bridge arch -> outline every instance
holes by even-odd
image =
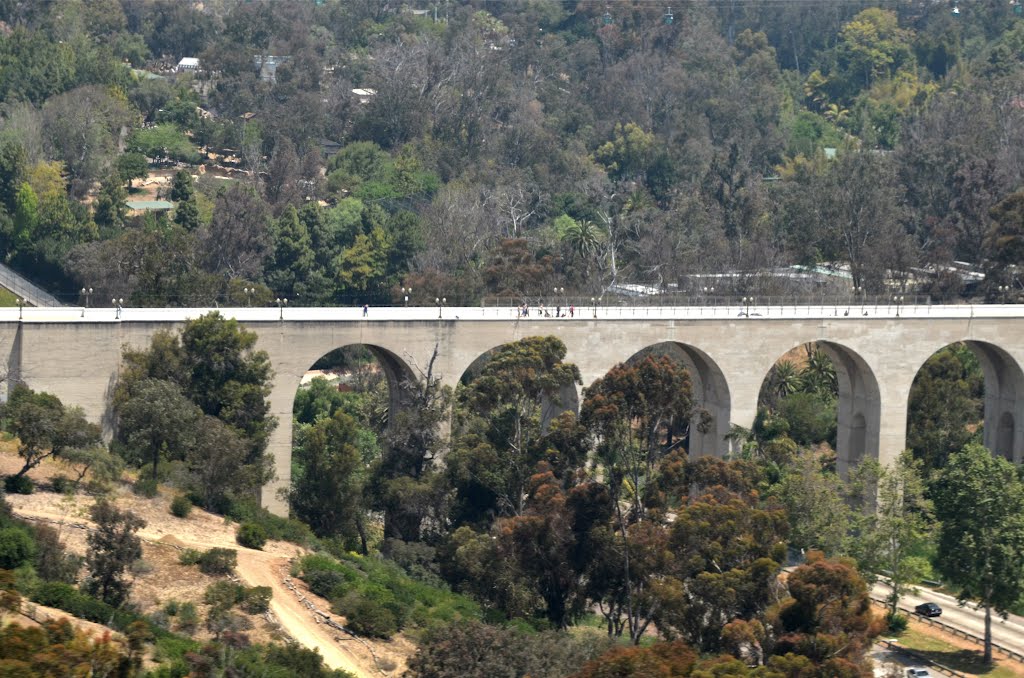
[[[976,339],[970,339],[959,342],[952,342],[935,348],[928,358],[916,366],[915,379],[920,376],[927,363],[944,349],[961,344],[970,350],[977,359],[983,376],[983,444],[994,453],[1016,463],[1024,461],[1024,380],[1024,371],[1018,361],[1007,350],[992,342]]]
[[[331,356],[339,354],[346,349],[365,349],[376,362],[380,369],[388,389],[388,412],[394,412],[400,409],[404,405],[402,385],[410,382],[415,383],[417,378],[414,372],[407,362],[391,350],[375,344],[356,342],[351,342],[334,348],[324,353],[309,364],[308,370],[312,370],[315,366]]]
[[[881,419],[881,400],[879,386],[873,369],[859,353],[850,347],[836,341],[817,339],[801,344],[821,351],[831,361],[835,374],[836,416],[835,447],[837,459],[837,471],[844,476],[864,458],[879,459]],[[785,361],[785,354],[777,359],[762,381],[762,390],[767,385],[776,366]]]
[[[666,356],[684,366],[690,376],[693,402],[693,413],[689,424],[689,438],[686,448],[690,456],[710,456],[723,457],[728,450],[728,436],[731,425],[731,401],[729,387],[722,369],[706,352],[692,345],[678,341],[663,341],[643,347],[621,362],[628,364],[640,360],[647,356]],[[710,416],[710,426],[701,426],[704,411]]]

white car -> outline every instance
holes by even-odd
[[[932,674],[928,670],[921,668],[911,668],[907,670],[906,674],[908,678],[930,678]]]

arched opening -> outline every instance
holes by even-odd
[[[1024,412],[1024,374],[1015,359],[997,345],[981,341],[971,340],[944,346],[927,359],[917,371],[911,389],[908,404],[907,446],[923,464],[926,472],[943,468],[949,456],[971,442],[982,443],[993,452],[1015,462],[1020,462],[1024,442],[1016,424]]]
[[[318,536],[339,539],[351,550],[367,551],[371,533],[364,494],[375,482],[370,473],[385,464],[390,445],[388,433],[396,424],[415,377],[408,365],[392,352],[377,346],[359,344],[340,347],[321,356],[304,374],[293,402],[291,490],[288,502],[293,513],[310,526]]]
[[[677,342],[662,342],[642,349],[626,360],[625,364],[632,365],[649,356],[656,358],[664,356],[681,366],[687,373],[691,385],[692,411],[689,421],[679,423],[683,437],[682,444],[691,457],[702,456],[724,456],[729,449],[730,439],[730,393],[722,370],[706,353],[692,346]]]
[[[798,346],[779,358],[763,380],[759,396],[758,411],[751,437],[753,448],[781,464],[799,448],[830,448],[835,451],[837,472],[844,475],[864,458],[877,458],[879,441],[880,400],[877,383],[872,371],[862,358],[849,348],[832,342],[818,341]]]

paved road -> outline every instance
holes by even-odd
[[[430,306],[390,307],[370,307],[364,317],[361,307],[331,307],[191,308],[92,308],[70,307],[48,308],[0,308],[0,321],[49,322],[107,322],[156,321],[177,322],[197,317],[213,310],[241,321],[272,321],[280,319],[298,321],[436,321],[440,318],[447,321],[508,321],[554,323],[600,320],[702,320],[757,321],[813,319],[848,322],[885,318],[925,319],[930,318],[1024,318],[1024,305],[961,305],[874,306],[714,306],[576,306],[574,318],[542,317],[534,309],[529,317],[518,319],[516,308],[507,306],[469,307]]]
[[[970,606],[959,607],[954,597],[921,587],[916,595],[909,595],[902,598],[900,603],[901,607],[912,609],[920,603],[929,601],[937,603],[942,607],[943,613],[939,619],[947,624],[980,637],[984,637],[984,610],[977,610]],[[1005,621],[993,613],[992,628],[993,642],[1016,652],[1024,653],[1024,618],[1011,614]],[[887,585],[880,583],[875,585],[872,594],[881,599],[887,596],[890,590]]]

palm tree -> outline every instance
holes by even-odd
[[[574,254],[585,261],[592,259],[596,256],[604,239],[604,233],[601,228],[589,220],[574,221],[567,226],[562,236],[562,241],[569,245]]]
[[[839,104],[831,103],[826,106],[824,113],[824,117],[834,124],[840,125],[848,119],[849,115],[849,110],[841,107]]]
[[[826,353],[812,344],[808,344],[806,348],[807,354],[807,362],[800,375],[804,383],[806,390],[824,395],[835,395],[838,390],[838,382],[834,364]]]
[[[787,360],[784,360],[777,363],[772,369],[772,374],[770,378],[775,392],[780,397],[784,397],[796,392],[801,388],[801,379],[800,372],[794,363]]]

